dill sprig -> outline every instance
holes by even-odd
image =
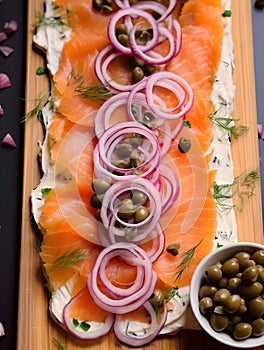
[[[226,130],[230,133],[231,137],[235,138],[235,139],[244,134],[248,131],[249,127],[240,124],[238,119],[229,118],[225,117],[217,116],[217,111],[212,112],[214,113],[209,114],[209,118],[213,123]]]
[[[194,254],[197,248],[201,243],[203,241],[203,237],[197,244],[188,250],[180,254],[182,259],[178,265],[177,268],[179,269],[175,272],[174,277],[175,275],[175,281],[176,281],[181,278],[182,275],[185,270],[189,267],[191,262],[192,262]]]
[[[254,195],[255,193],[256,182],[260,180],[261,176],[259,170],[253,170],[248,172],[244,172],[238,176],[234,179],[233,183],[229,184],[223,184],[219,185],[214,182],[213,189],[213,197],[215,198],[216,202],[221,208],[225,210],[229,210],[233,208],[237,208],[241,213],[248,199]],[[227,202],[231,199],[233,199],[233,204]]]
[[[58,348],[60,350],[67,350],[66,347],[61,344],[58,339],[54,338],[53,337],[53,341]]]
[[[100,83],[88,86],[84,86],[82,83],[76,87],[75,91],[78,96],[88,99],[96,101],[105,101],[112,96],[116,94],[115,90],[110,90],[106,88],[106,86]]]
[[[77,248],[77,249],[70,251],[67,252],[63,255],[57,258],[54,262],[52,266],[52,269],[59,267],[67,268],[71,268],[76,269],[76,263],[86,258],[85,257],[85,256],[80,248]]]
[[[70,27],[70,24],[68,18],[68,13],[61,15],[56,16],[52,16],[46,17],[45,14],[39,13],[39,11],[36,15],[36,21],[34,25],[32,26],[37,29],[41,27]]]
[[[42,116],[42,110],[47,101],[49,94],[43,95],[41,92],[32,102],[35,104],[33,108],[24,115],[21,120],[23,122],[27,121],[31,116],[36,115],[39,120]]]

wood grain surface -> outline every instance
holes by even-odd
[[[24,173],[23,196],[23,213],[21,239],[21,257],[19,287],[19,302],[18,319],[17,350],[53,350],[57,348],[53,341],[55,337],[69,350],[91,349],[95,350],[120,349],[128,349],[128,347],[118,342],[113,334],[101,340],[88,342],[79,341],[68,335],[50,319],[48,311],[48,293],[42,273],[41,262],[35,247],[36,235],[30,213],[30,191],[39,184],[40,172],[37,160],[39,149],[38,143],[44,138],[41,123],[34,117],[26,121],[25,132]],[[236,87],[234,118],[239,119],[241,124],[250,126],[248,134],[233,142],[232,148],[236,175],[259,167],[254,72],[254,64],[252,43],[251,0],[233,0],[232,9],[234,47],[235,51],[235,64],[234,79]],[[36,75],[36,68],[44,65],[43,56],[32,48],[33,24],[36,20],[35,13],[43,11],[43,0],[28,0],[28,34],[27,57],[27,78],[26,82],[27,110],[32,110],[36,96],[47,93],[49,88],[47,78]],[[149,345],[140,349],[152,350],[156,349],[163,350],[205,350],[209,349],[220,350],[232,348],[222,345],[201,331],[184,330],[175,335],[159,337]],[[246,205],[242,213],[237,213],[238,234],[240,241],[252,241],[263,243],[263,234],[260,183],[256,187],[256,193]],[[256,350],[264,349],[264,345]]]

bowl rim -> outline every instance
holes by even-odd
[[[204,331],[205,331],[211,336],[218,341],[226,345],[241,348],[251,348],[259,346],[263,346],[264,342],[264,335],[260,336],[261,337],[250,338],[243,340],[236,340],[226,333],[222,332],[217,332],[210,326],[209,322],[206,317],[202,315],[199,309],[199,300],[198,291],[201,285],[203,276],[202,277],[201,271],[203,271],[210,265],[219,260],[224,260],[232,255],[242,249],[247,250],[253,252],[259,249],[264,249],[264,244],[252,242],[236,242],[234,243],[229,243],[225,245],[220,248],[217,248],[210,252],[198,265],[195,270],[191,280],[190,287],[190,305],[193,313],[196,319]]]

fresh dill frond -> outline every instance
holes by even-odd
[[[116,94],[117,93],[113,90],[106,88],[106,86],[100,83],[98,83],[93,85],[87,86],[82,85],[84,84],[80,84],[75,90],[76,94],[81,97],[92,100],[97,101],[105,101],[112,96]]]
[[[182,259],[178,265],[177,268],[179,269],[175,272],[174,277],[175,275],[175,281],[176,281],[181,278],[182,275],[185,270],[189,267],[191,262],[192,262],[194,254],[197,248],[201,243],[203,241],[203,237],[197,244],[188,250],[180,254]]]
[[[21,120],[23,122],[27,121],[29,118],[35,115],[40,119],[42,116],[42,110],[48,99],[49,95],[50,94],[43,95],[41,92],[36,98],[31,101],[34,103],[34,107],[23,116]]]
[[[253,170],[248,172],[244,172],[238,176],[234,179],[233,183],[229,184],[223,184],[219,185],[214,182],[213,189],[213,196],[217,203],[221,208],[225,210],[229,210],[233,208],[237,208],[241,213],[248,199],[254,195],[255,193],[256,182],[260,180],[261,176],[259,170]],[[233,204],[229,203],[230,199],[233,199]]]
[[[77,263],[82,260],[85,259],[85,256],[80,248],[77,248],[77,249],[70,251],[67,252],[63,255],[57,258],[52,265],[52,269],[59,267],[67,268],[71,268],[76,269],[76,263]]]
[[[238,119],[229,118],[225,117],[218,116],[216,111],[208,115],[209,118],[213,123],[226,130],[230,133],[231,137],[235,138],[235,139],[244,134],[248,131],[249,127],[240,124]]]
[[[66,347],[61,344],[58,339],[54,338],[53,339],[54,344],[58,347],[59,350],[67,350]]]
[[[37,29],[41,27],[70,27],[70,24],[68,19],[68,15],[67,13],[62,15],[45,17],[45,14],[39,13],[39,11],[36,15],[36,21],[33,26],[34,26],[35,29]]]

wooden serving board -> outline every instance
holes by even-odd
[[[31,221],[30,206],[30,191],[39,184],[40,173],[37,158],[39,151],[38,142],[43,140],[43,132],[41,124],[34,116],[26,122],[25,130],[24,172],[21,244],[21,257],[19,287],[18,329],[17,338],[17,350],[47,350],[58,349],[53,342],[54,338],[58,339],[69,350],[91,349],[95,350],[120,349],[128,349],[128,347],[119,343],[113,334],[97,341],[85,342],[79,341],[68,335],[49,318],[48,307],[48,293],[42,273],[41,262],[35,247],[36,235]],[[258,168],[259,164],[255,91],[253,45],[252,46],[251,0],[233,0],[232,8],[233,34],[235,54],[235,62],[234,79],[236,87],[236,93],[234,119],[240,119],[240,123],[249,126],[249,133],[239,138],[232,145],[233,156],[235,163],[235,175]],[[32,25],[36,20],[35,16],[37,12],[43,13],[43,0],[28,0],[28,13],[27,78],[26,85],[27,111],[31,111],[34,106],[32,102],[40,93],[44,94],[48,92],[49,86],[46,77],[36,75],[36,68],[44,65],[43,56],[32,49],[32,40],[33,32]],[[204,350],[213,348],[216,350],[227,349],[228,347],[220,344],[202,331],[183,330],[176,335],[159,337],[149,345],[140,349],[188,350],[194,348],[198,350]],[[251,198],[241,214],[237,213],[238,234],[240,241],[252,241],[263,243],[263,235],[260,182],[256,189],[256,195]]]

